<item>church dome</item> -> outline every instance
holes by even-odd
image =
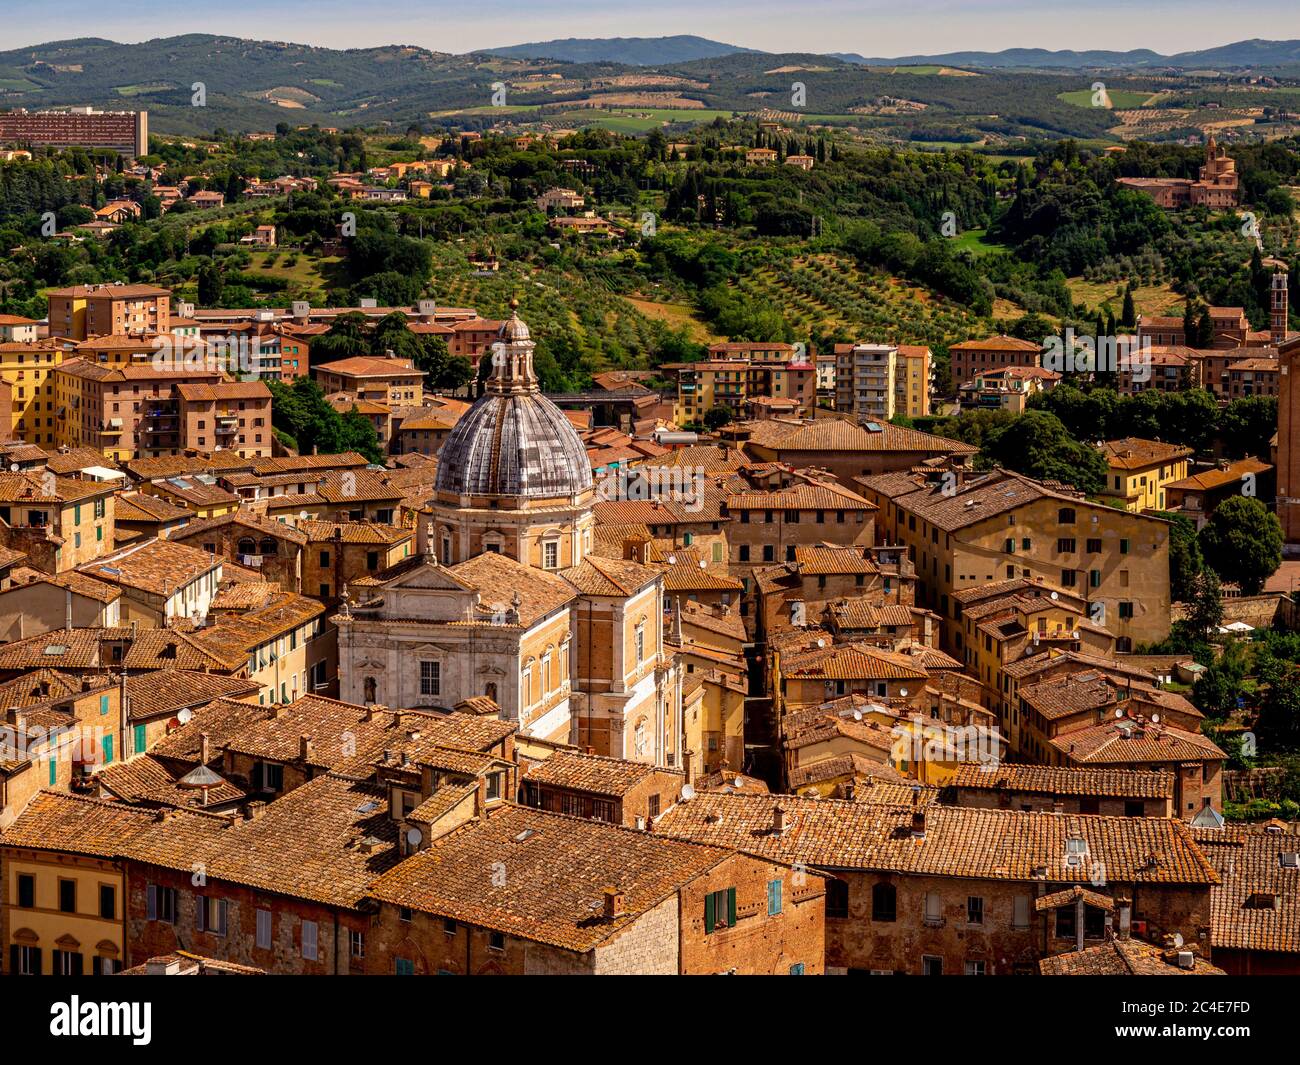
[[[579,435],[562,411],[541,393],[532,364],[533,343],[526,325],[514,313],[502,326],[491,353],[492,369],[485,392],[455,426],[439,453],[435,492],[464,496],[497,496],[542,499],[578,496],[594,486],[588,456]]]

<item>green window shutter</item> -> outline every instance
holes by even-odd
[[[105,765],[112,763],[114,759],[114,736],[108,735],[103,738],[103,752]]]
[[[1125,554],[1129,553],[1129,540],[1125,538],[1120,540],[1120,553]]]
[[[768,883],[768,916],[779,915],[782,911],[782,882],[779,878]]]
[[[96,540],[102,542],[103,538],[103,527],[99,526],[96,530]]]
[[[805,974],[805,967],[803,962],[791,964],[789,971],[790,975],[795,976],[801,976]]]
[[[57,784],[57,767],[55,758],[51,757],[49,764],[49,785],[52,787]]]
[[[144,752],[147,744],[146,729],[145,724],[135,725],[133,731],[133,749],[134,753],[139,754]]]
[[[106,694],[100,696],[99,705],[100,716],[106,716],[109,711],[109,696]]]
[[[709,934],[713,931],[716,913],[715,893],[710,893],[705,895],[705,913],[704,917],[705,927],[705,935]]]
[[[727,927],[734,927],[736,923],[736,889],[733,887],[727,889]]]

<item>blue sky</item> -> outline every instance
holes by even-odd
[[[690,33],[769,51],[850,51],[879,56],[1015,47],[1128,49],[1144,46],[1166,54],[1251,38],[1300,39],[1300,5],[1294,0],[1254,0],[1235,9],[1221,0],[825,0],[489,0],[395,4],[363,0],[226,0],[210,5],[161,0],[0,0],[0,50],[85,35],[130,42],[199,31],[337,47],[409,44],[450,52],[562,37],[651,36]]]

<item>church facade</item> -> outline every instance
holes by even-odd
[[[541,394],[532,363],[534,345],[526,325],[514,313],[501,329],[485,391],[448,437],[441,450],[434,491],[418,535],[418,552],[385,571],[353,583],[338,615],[341,699],[396,708],[452,709],[462,704],[518,724],[520,739],[574,745],[594,752],[669,767],[683,765],[682,669],[664,638],[664,581],[661,570],[638,562],[591,555],[594,487],[585,448],[568,419]]]
[[[1119,185],[1149,194],[1159,206],[1170,209],[1187,206],[1204,206],[1210,210],[1236,207],[1239,201],[1239,179],[1234,161],[1217,143],[1212,133],[1207,140],[1204,165],[1199,169],[1199,179],[1122,177],[1116,180]]]

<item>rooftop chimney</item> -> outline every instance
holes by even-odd
[[[926,830],[926,819],[924,809],[920,808],[916,808],[912,814],[911,827],[911,834],[913,838],[920,839],[924,839]]]
[[[1120,898],[1116,902],[1118,913],[1118,925],[1117,936],[1121,939],[1129,939],[1131,926],[1132,901],[1128,898]]]
[[[781,806],[777,805],[773,809],[772,831],[776,834],[781,834],[785,828],[785,812]]]
[[[210,758],[210,741],[208,732],[204,732],[200,734],[200,765],[206,766]]]
[[[305,734],[300,737],[300,759],[305,762],[312,761],[314,754],[314,747],[313,738],[310,734]]]
[[[604,915],[608,920],[625,914],[625,893],[616,886],[605,887],[603,894],[604,902]]]

